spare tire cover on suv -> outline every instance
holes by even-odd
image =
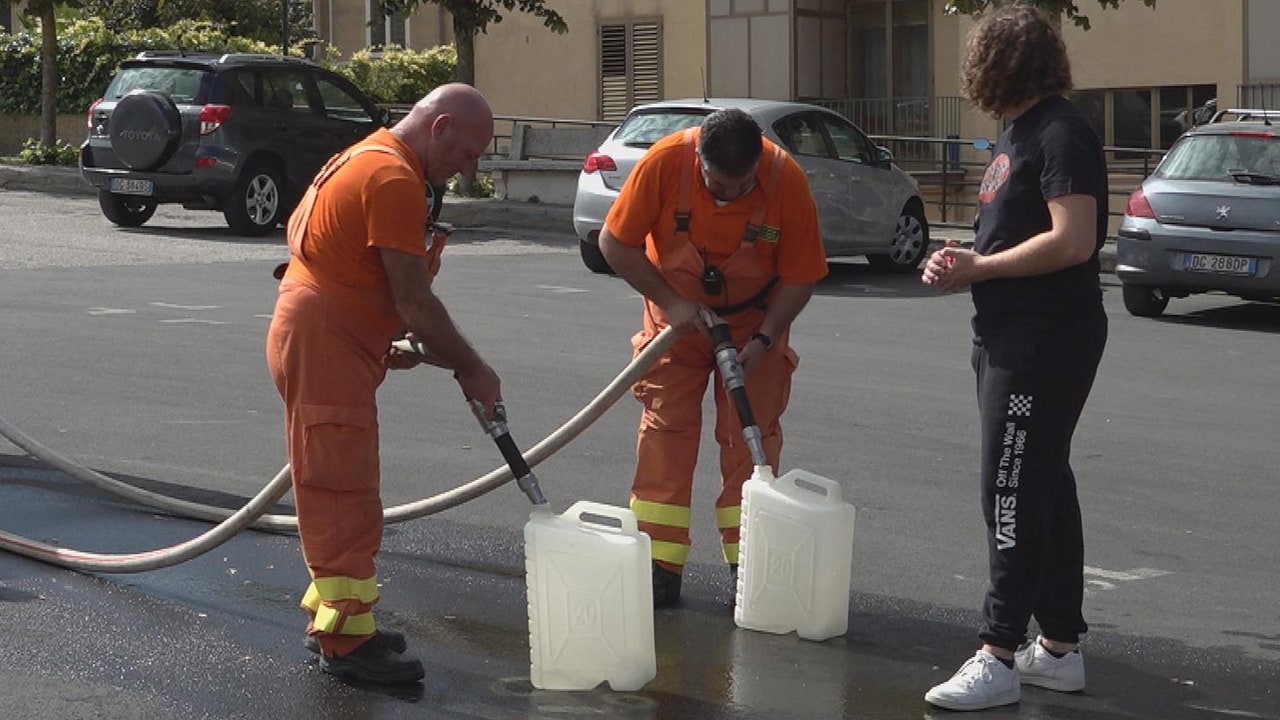
[[[178,146],[181,135],[181,118],[177,106],[166,94],[139,88],[127,94],[118,102],[109,119],[109,136],[114,154],[128,167],[139,170],[149,170],[158,167],[170,158]]]

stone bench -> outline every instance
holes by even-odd
[[[484,158],[479,162],[479,170],[490,174],[495,184],[495,196],[504,199],[541,202],[552,204],[572,205],[583,160],[600,145],[612,130],[612,126],[562,126],[544,127],[518,123],[513,126],[509,154],[505,157]]]

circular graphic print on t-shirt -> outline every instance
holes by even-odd
[[[978,197],[980,201],[985,204],[992,202],[998,192],[1005,184],[1009,177],[1011,164],[1009,155],[1002,153],[993,159],[987,168],[979,188]]]

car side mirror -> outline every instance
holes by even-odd
[[[881,146],[876,146],[876,160],[878,164],[886,166],[892,164],[894,157],[892,151],[885,147]]]

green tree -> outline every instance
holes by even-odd
[[[312,13],[312,3],[306,0],[220,0],[216,3],[205,0],[81,0],[84,16],[101,19],[108,29],[114,32],[168,27],[183,19],[206,21],[231,35],[249,38],[277,46],[281,39],[282,2],[289,2],[289,33],[291,44],[314,36]]]
[[[1076,0],[949,0],[946,5],[947,13],[978,14],[990,7],[997,6],[1010,2],[1021,2],[1037,6],[1055,15],[1064,15],[1086,31],[1091,28],[1088,16],[1081,13]],[[1122,0],[1097,0],[1102,9],[1117,8]],[[1154,7],[1156,0],[1141,0],[1145,6]]]
[[[525,12],[542,19],[544,26],[558,34],[565,34],[569,29],[563,17],[553,9],[546,7],[545,0],[381,0],[382,11],[388,17],[397,14],[406,14],[421,5],[432,4],[443,8],[451,14],[458,60],[456,80],[474,85],[475,75],[474,39],[477,35],[486,32],[489,25],[501,22],[505,12]]]
[[[76,7],[80,4],[79,0],[31,0],[27,6],[27,13],[39,20],[41,35],[41,143],[47,147],[55,147],[57,142],[57,94],[59,77],[58,64],[57,18],[59,7]]]

